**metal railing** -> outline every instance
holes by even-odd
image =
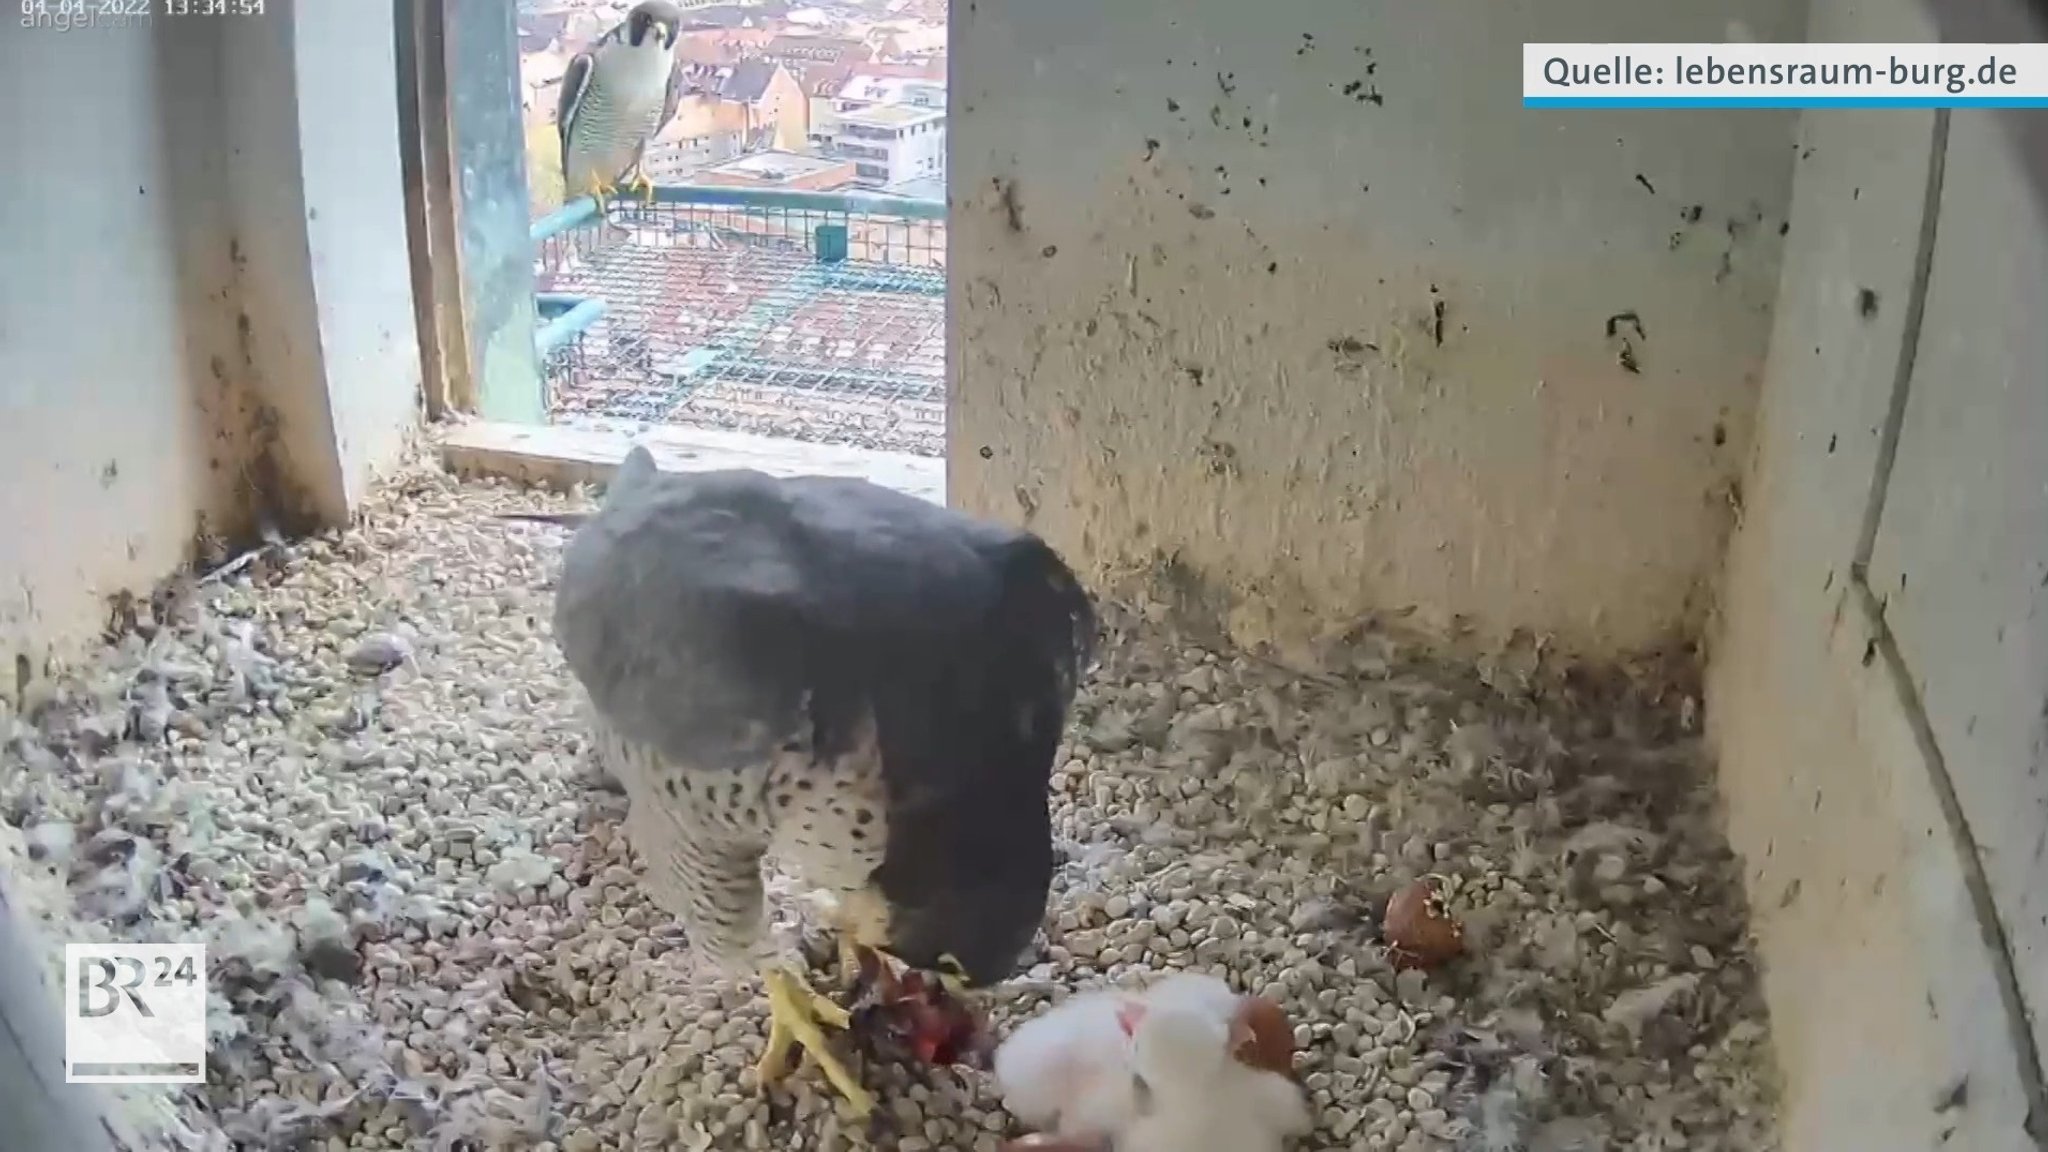
[[[943,452],[945,207],[941,202],[871,194],[825,193],[685,185],[657,187],[648,204],[623,195],[601,210],[586,197],[533,224],[542,358],[550,419],[594,417],[662,424],[690,424],[935,455]]]

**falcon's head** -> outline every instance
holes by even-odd
[[[673,48],[680,31],[681,11],[667,0],[643,0],[630,11],[626,23],[626,40],[633,47],[642,47],[651,35],[656,37],[655,42],[664,49]]]

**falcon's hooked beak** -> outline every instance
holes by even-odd
[[[629,15],[627,32],[630,44],[635,47],[642,46],[651,30],[662,29],[662,34],[657,42],[665,49],[673,47],[680,33],[680,12],[671,4],[659,2],[650,2],[637,5]]]

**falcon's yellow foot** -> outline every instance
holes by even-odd
[[[593,178],[583,191],[583,194],[596,199],[600,210],[604,208],[607,200],[614,196],[618,187],[600,178]]]
[[[655,190],[654,185],[643,170],[636,168],[625,185],[627,189],[635,191],[644,202],[651,205],[655,202]]]
[[[878,963],[893,970],[912,971],[912,966],[881,949],[859,944],[845,934],[838,937],[839,977],[843,987],[853,988],[863,972],[862,953],[873,956]],[[965,969],[953,956],[948,954],[940,956],[933,972],[946,992],[958,998],[968,993]]]
[[[845,1030],[851,1019],[846,1009],[810,988],[802,975],[793,970],[777,967],[763,972],[772,1017],[767,1046],[757,1066],[757,1076],[763,1087],[779,1082],[789,1074],[791,1050],[800,1047],[805,1057],[820,1068],[832,1086],[848,1101],[855,1118],[864,1118],[873,1112],[876,1098],[861,1085],[857,1077],[830,1052],[824,1029]]]

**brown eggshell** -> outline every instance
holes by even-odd
[[[1383,923],[1383,937],[1389,948],[1389,958],[1397,968],[1435,968],[1447,963],[1463,952],[1463,927],[1443,909],[1432,882],[1425,879],[1413,882],[1395,893],[1388,901]]]
[[[1294,1045],[1292,1025],[1280,1005],[1266,997],[1246,997],[1236,1020],[1237,1026],[1249,1032],[1249,1037],[1239,1045],[1234,1054],[1239,1061],[1251,1067],[1284,1075],[1291,1075]]]

